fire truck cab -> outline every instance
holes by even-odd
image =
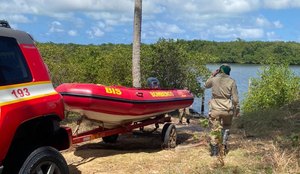
[[[64,119],[64,106],[62,96],[56,92],[51,82],[48,71],[36,46],[33,39],[28,33],[12,29],[6,21],[0,21],[0,143],[0,174],[25,173],[68,173],[68,167],[64,158],[58,151],[68,149],[70,145],[71,130],[60,126],[60,121]]]

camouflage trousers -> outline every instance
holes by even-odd
[[[209,115],[209,120],[211,129],[210,134],[210,144],[213,145],[218,145],[222,139],[222,131],[226,129],[230,129],[232,122],[233,115],[233,111],[221,111],[211,110],[210,114]]]
[[[187,120],[190,119],[190,115],[189,108],[182,108],[180,109],[179,110],[179,121],[182,121],[183,119],[184,116]]]

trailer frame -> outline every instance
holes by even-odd
[[[159,124],[164,124],[164,126],[162,130],[162,140],[163,142],[162,147],[169,148],[173,148],[176,146],[177,136],[175,125],[171,123],[171,118],[172,117],[167,114],[163,114],[143,120],[122,125],[119,127],[114,128],[110,129],[104,128],[100,126],[97,128],[77,134],[78,129],[83,117],[79,120],[78,121],[78,126],[75,131],[76,132],[71,135],[72,144],[76,144],[85,142],[100,138],[105,139],[103,138],[112,136],[126,133],[131,132],[135,129],[140,128],[142,131],[144,127],[153,124],[155,124],[155,131],[159,126]]]

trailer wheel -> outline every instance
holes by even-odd
[[[19,173],[26,174],[44,174],[48,173],[57,174],[68,174],[69,172],[67,164],[63,156],[55,149],[49,146],[45,146],[37,149],[32,152],[27,158],[23,164],[19,172]]]
[[[162,134],[163,146],[165,148],[174,148],[176,147],[177,137],[177,133],[175,125],[170,123],[166,123],[163,128],[162,130]]]
[[[117,140],[119,135],[117,134],[113,135],[107,136],[106,137],[102,137],[103,141],[106,143],[116,143]]]
[[[167,129],[170,125],[170,123],[165,123],[167,124],[164,124],[161,134],[162,141],[164,141],[165,135]]]

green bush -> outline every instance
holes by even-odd
[[[252,79],[252,84],[249,88],[249,91],[244,101],[243,106],[243,112],[251,112],[255,111],[264,110],[276,107],[280,107],[293,101],[299,99],[300,78],[294,75],[290,69],[288,65],[278,65],[272,64],[268,66],[264,66],[259,74],[259,78]]]

